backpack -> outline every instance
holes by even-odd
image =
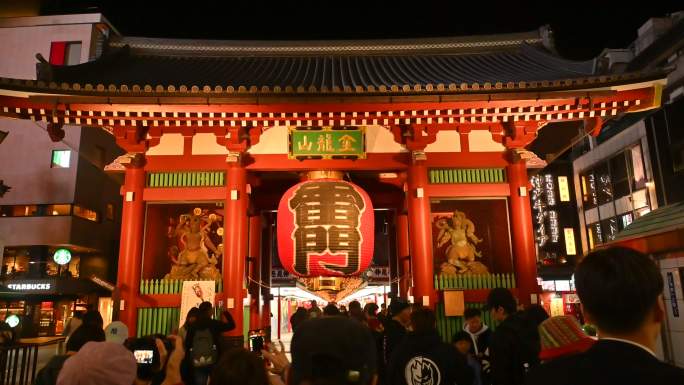
[[[212,333],[210,329],[206,328],[207,329],[197,330],[194,334],[190,351],[190,358],[193,367],[206,367],[215,364],[218,358],[218,350]]]

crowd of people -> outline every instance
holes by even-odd
[[[663,321],[666,316],[662,294],[664,281],[650,257],[628,249],[614,248],[591,253],[576,268],[575,279],[585,318],[596,327],[599,339],[589,337],[573,316],[548,317],[539,305],[521,309],[512,292],[501,288],[491,290],[484,309],[467,308],[464,315],[464,326],[447,344],[437,332],[435,312],[425,307],[412,305],[400,298],[393,298],[388,307],[351,301],[346,308],[330,303],[322,309],[313,300],[309,309],[299,308],[291,318],[293,334],[289,360],[283,345],[270,344],[260,354],[240,348],[223,349],[219,341],[222,333],[236,326],[228,313],[219,320],[213,320],[211,304],[205,303],[190,312],[177,337],[154,336],[155,358],[146,366],[137,361],[135,341],[121,337],[128,334],[123,324],[103,330],[98,312],[84,314],[78,326],[69,337],[66,355],[54,357],[38,374],[37,385],[138,385],[142,384],[183,385],[525,385],[684,384],[684,370],[659,361],[654,353]],[[484,325],[481,311],[488,311],[495,325]]]

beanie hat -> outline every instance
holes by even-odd
[[[88,342],[77,353],[66,360],[59,374],[56,385],[132,385],[137,373],[137,364],[132,352],[119,343],[109,342]]]
[[[593,345],[595,341],[584,333],[575,317],[571,316],[554,316],[542,322],[539,327],[539,333],[541,341],[541,345],[540,360],[548,360],[567,355],[583,352],[587,350]]]

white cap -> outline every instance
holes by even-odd
[[[105,331],[106,341],[109,342],[113,342],[121,344],[125,342],[128,337],[128,328],[123,322],[119,321],[114,321],[107,326],[104,331]]]

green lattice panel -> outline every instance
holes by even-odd
[[[219,187],[225,185],[225,171],[204,171],[198,172],[188,171],[186,172],[150,172],[147,176],[147,187],[157,188],[190,187]]]
[[[449,169],[429,169],[429,175],[430,183],[435,184],[452,184],[475,183],[506,183],[506,178],[505,169],[501,168],[491,168],[461,169],[451,168]]]

